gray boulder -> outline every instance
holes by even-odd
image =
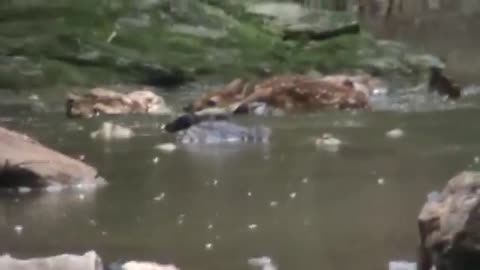
[[[435,192],[430,193],[427,200],[420,213],[418,219],[419,231],[420,235],[419,270],[431,270],[432,266],[436,266],[436,270],[469,270],[480,269],[480,172],[476,172],[467,171],[459,174],[450,180],[444,189],[441,193]]]

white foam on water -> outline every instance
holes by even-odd
[[[252,258],[248,259],[248,264],[251,266],[259,268],[262,270],[276,270],[278,269],[271,258],[267,256],[262,256],[264,257],[260,257]]]
[[[21,225],[16,225],[15,227],[14,225],[14,230],[18,235],[22,234],[24,227]]]
[[[412,262],[402,261],[390,261],[389,264],[388,270],[417,270],[417,264]]]

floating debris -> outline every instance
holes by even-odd
[[[324,149],[325,150],[332,152],[336,152],[338,151],[340,146],[342,143],[342,141],[334,137],[330,134],[327,133],[323,134],[321,138],[316,138],[315,141],[315,145]]]
[[[289,196],[291,199],[295,199],[297,194],[295,193],[297,192],[293,192],[289,194]]]
[[[104,122],[99,130],[95,131],[90,134],[91,139],[102,139],[108,141],[114,139],[128,139],[134,136],[134,131],[129,128],[117,124],[113,124],[112,122]]]
[[[29,96],[28,99],[32,101],[36,101],[40,100],[39,96],[35,94],[33,94]]]
[[[170,153],[176,150],[177,148],[177,146],[173,143],[164,143],[155,146],[154,149],[159,150],[166,153]]]
[[[84,200],[85,199],[85,195],[83,194],[79,194],[78,197],[79,200]]]
[[[377,181],[378,184],[380,185],[384,185],[385,181],[385,179],[383,178],[379,178]]]
[[[15,227],[14,225],[14,230],[16,233],[20,235],[21,233],[22,235],[23,229],[24,229],[22,225],[16,225]]]
[[[180,214],[177,218],[177,224],[179,225],[183,225],[185,217],[185,216],[184,214]]]
[[[89,223],[90,225],[94,227],[97,226],[97,222],[95,220],[91,219],[90,218]]]
[[[270,257],[264,256],[263,257],[253,258],[248,259],[248,264],[254,267],[258,267],[262,269],[263,270],[277,270],[277,268]]]
[[[213,244],[212,243],[209,243],[205,244],[205,249],[208,250],[212,250],[213,248]]]
[[[74,189],[79,190],[85,190],[83,191],[94,190],[97,186],[95,184],[83,183],[79,183],[81,184],[77,184],[73,186]]]
[[[309,181],[309,179],[307,178],[303,178],[302,181],[303,184],[307,184]]]
[[[161,193],[157,196],[152,199],[155,201],[162,201],[165,197],[166,194],[163,192]]]
[[[247,196],[250,197],[252,196],[252,192],[247,192]]]
[[[269,203],[270,207],[277,207],[279,204],[279,202],[277,201],[272,201]]]
[[[474,158],[474,163],[476,164],[480,163],[480,157],[476,156]]]
[[[49,186],[44,189],[48,192],[54,193],[52,192],[59,192],[63,190],[64,188],[63,186],[59,185],[51,185],[53,186]]]
[[[256,230],[258,227],[258,225],[256,224],[249,224],[248,227],[250,230]]]
[[[387,132],[386,131],[386,136],[389,138],[395,139],[400,138],[404,136],[404,131],[402,129],[398,129],[397,127],[397,129],[393,129]]]
[[[211,224],[208,224],[207,228],[208,230],[212,230],[214,226],[212,225],[214,224],[209,223]]]
[[[101,234],[102,236],[106,236],[109,234],[105,231],[102,231]]]
[[[107,43],[111,43],[113,39],[117,36],[117,32],[115,29],[114,32],[113,30],[107,39]]]
[[[213,183],[212,181],[213,186],[217,186],[219,182],[217,179],[213,179]]]
[[[176,266],[171,264],[163,265],[152,262],[145,262],[129,261],[121,266],[121,270],[172,270],[179,270]]]
[[[18,193],[23,194],[29,193],[33,190],[29,187],[18,187]]]
[[[154,157],[156,158],[153,158],[152,162],[155,164],[157,164],[159,162],[159,158],[158,157]]]
[[[416,270],[417,268],[417,264],[413,262],[399,261],[393,261],[389,262],[389,270]]]

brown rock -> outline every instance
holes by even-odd
[[[423,207],[418,218],[418,222],[420,235],[420,253],[418,266],[420,270],[430,270],[433,265],[438,270],[466,270],[480,269],[480,173],[467,171],[461,173],[450,180],[447,185],[441,193],[431,193],[427,201]]]
[[[0,187],[43,187],[53,185],[95,185],[105,183],[104,180],[98,177],[96,169],[78,160],[71,158],[44,146],[37,141],[26,135],[22,134],[0,127]]]

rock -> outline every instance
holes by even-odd
[[[183,24],[175,24],[170,27],[171,31],[188,35],[191,35],[202,38],[219,39],[225,37],[228,33],[225,31],[207,28],[203,26],[194,26]]]
[[[297,3],[288,3],[268,2],[247,4],[247,12],[262,16],[273,20],[273,24],[280,27],[284,40],[312,40],[319,41],[328,39],[347,34],[355,34],[359,33],[360,28],[352,13],[344,12],[337,12],[308,8]]]
[[[409,262],[403,261],[391,261],[390,263],[389,261],[389,266],[388,270],[417,270],[417,266],[416,263]]]
[[[177,133],[177,140],[182,143],[187,144],[207,144],[228,143],[251,142],[258,142],[265,143],[270,140],[271,130],[265,126],[245,127],[229,121],[232,114],[229,108],[208,108],[197,112],[185,114],[180,116],[163,126],[164,130],[170,133]]]
[[[219,120],[217,121],[207,121],[196,124],[185,130],[180,131],[177,136],[177,140],[185,144],[208,144],[231,143],[240,143],[244,142],[257,143],[266,143],[270,141],[271,131],[269,128],[263,126],[251,127],[246,127],[223,120]]]
[[[331,152],[337,152],[339,149],[342,143],[342,141],[332,136],[331,134],[326,133],[324,134],[323,134],[321,138],[319,138],[315,139],[315,144],[316,146]]]
[[[105,181],[99,177],[96,169],[78,160],[71,158],[44,146],[37,141],[25,135],[0,127],[0,187],[5,187],[9,188],[18,187],[35,187],[58,186],[67,186],[83,184],[86,185],[96,185],[105,184]]]
[[[122,265],[122,266],[121,270],[179,270],[176,266],[171,264],[163,265],[151,262],[143,262],[131,261]]]
[[[103,268],[101,259],[94,251],[90,251],[82,255],[64,254],[56,256],[41,258],[35,258],[24,260],[14,258],[9,255],[0,256],[0,269],[17,270],[102,270]]]
[[[137,113],[154,114],[170,114],[172,111],[166,104],[163,98],[157,95],[152,91],[145,88],[140,90],[133,91],[126,94],[121,93],[105,88],[94,88],[84,95],[69,94],[66,103],[66,112],[68,117],[80,117],[89,118],[101,114],[111,115]]]
[[[108,140],[117,139],[128,139],[133,137],[134,136],[134,132],[130,128],[124,127],[120,125],[114,124],[111,122],[104,122],[99,130],[92,132],[90,135],[92,139],[100,139],[110,141]]]
[[[480,172],[465,171],[457,175],[449,181],[444,189],[441,193],[431,193],[420,212],[418,219],[419,233],[420,235],[419,270],[430,270],[433,265],[438,270],[469,270],[480,269]]]

